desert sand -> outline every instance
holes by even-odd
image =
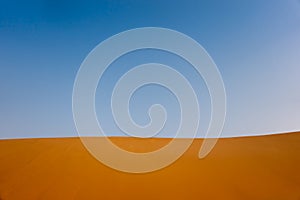
[[[79,138],[18,139],[0,140],[0,199],[4,200],[67,199],[89,200],[98,199],[198,199],[242,199],[296,200],[300,200],[300,133],[289,133],[264,136],[229,138],[220,139],[211,153],[204,159],[198,159],[198,153],[202,140],[197,138],[190,148],[181,158],[171,165],[161,170],[144,174],[132,174],[120,172],[107,167],[91,156],[82,144]],[[129,150],[139,152],[153,150],[162,146],[167,143],[169,139],[162,139],[110,138],[118,145]]]

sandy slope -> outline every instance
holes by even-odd
[[[294,199],[300,199],[300,133],[292,133],[288,134],[225,139],[221,139],[209,156],[202,160],[197,159],[198,151],[202,140],[195,140],[192,146],[177,162],[162,170],[146,174],[129,174],[116,171],[105,166],[93,158],[85,149],[78,138],[4,140],[0,140],[0,199],[5,200],[14,199],[18,200],[31,199],[140,199],[266,199],[274,200],[279,199],[285,200]],[[152,150],[167,143],[167,139],[149,139],[145,140],[130,138],[113,138],[114,142],[133,151],[144,151],[148,149]]]

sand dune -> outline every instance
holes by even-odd
[[[79,138],[28,139],[6,140],[0,140],[0,199],[4,200],[45,199],[90,199],[206,199],[268,199],[272,200],[279,199],[285,200],[300,199],[300,133],[285,134],[251,137],[220,139],[210,155],[200,161],[197,156],[202,140],[197,138],[188,151],[179,160],[168,167],[155,172],[144,174],[132,174],[124,173],[108,168],[93,158],[82,145]],[[122,138],[111,138],[115,143],[129,150],[140,152],[155,149],[167,143],[169,139],[146,139]]]

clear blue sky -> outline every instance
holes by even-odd
[[[72,116],[72,91],[74,79],[82,61],[97,44],[115,34],[132,28],[152,26],[170,28],[186,34],[198,41],[210,54],[219,68],[224,80],[228,101],[227,119],[222,136],[252,135],[300,130],[300,1],[296,0],[244,0],[218,1],[214,0],[198,1],[95,1],[50,0],[8,1],[1,0],[0,6],[0,138],[33,137],[60,137],[77,135]],[[113,123],[109,105],[109,96],[114,83],[119,75],[137,64],[152,62],[166,63],[183,73],[191,82],[200,100],[201,118],[201,127],[198,135],[200,138],[207,127],[209,116],[209,98],[204,84],[184,62],[175,56],[154,50],[147,50],[128,54],[115,62],[104,76],[104,85],[97,90],[97,107],[105,110],[97,115],[106,131],[114,135],[121,134]],[[149,86],[137,91],[131,102],[132,117],[140,124],[147,123],[146,111],[151,103],[162,103],[170,114],[167,125],[160,136],[166,136],[175,131],[178,123],[178,104],[172,95],[161,87]]]

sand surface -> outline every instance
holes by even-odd
[[[177,161],[168,167],[155,172],[144,174],[130,174],[117,171],[105,166],[92,157],[84,147],[79,138],[28,139],[6,140],[0,140],[0,199],[5,200],[66,199],[90,200],[97,199],[203,199],[235,199],[246,200],[263,199],[274,200],[278,199],[287,200],[300,200],[300,133],[289,133],[276,135],[220,139],[211,153],[205,159],[199,160],[197,156],[202,140],[197,138],[188,151]],[[167,143],[169,139],[146,139],[124,138],[113,138],[112,140],[117,144],[132,151],[141,152],[158,148]]]

